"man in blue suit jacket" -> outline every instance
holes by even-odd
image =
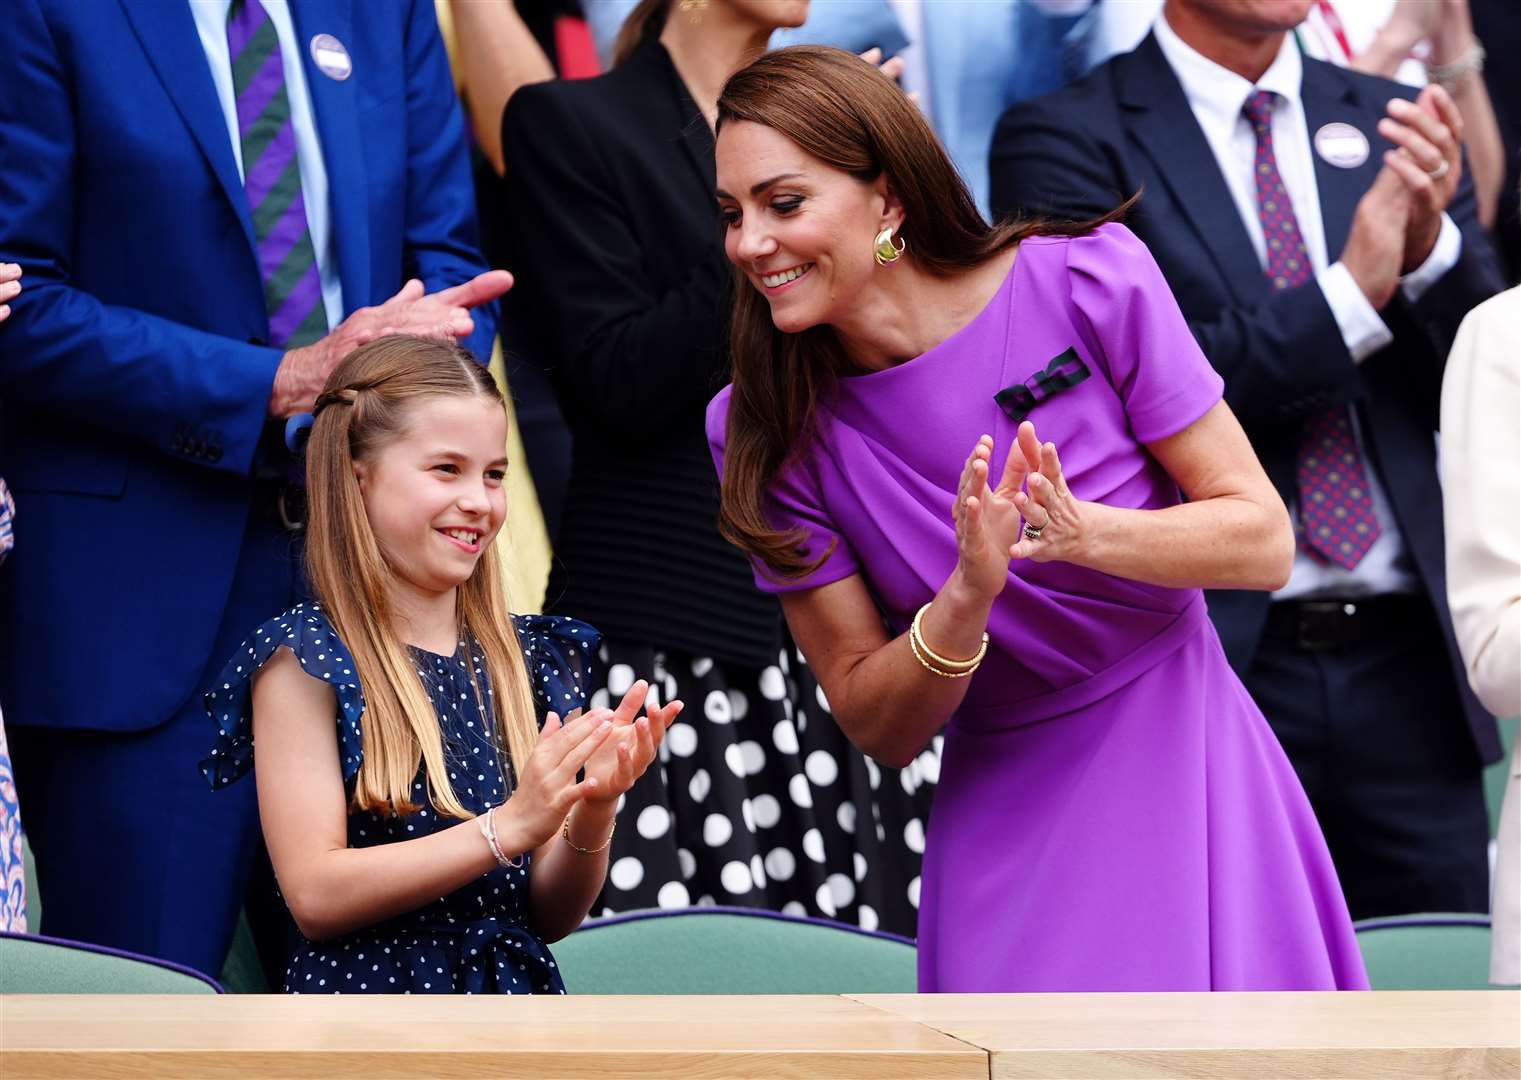
[[[237,109],[231,0],[11,0],[0,36],[0,259],[24,266],[28,288],[0,332],[1,469],[25,507],[23,549],[0,583],[0,691],[11,726],[16,776],[38,862],[46,932],[151,954],[217,973],[227,950],[258,834],[252,783],[213,794],[196,767],[215,734],[200,702],[205,683],[252,628],[301,597],[300,545],[281,432],[285,416],[307,409],[333,366],[353,347],[388,330],[457,336],[488,358],[506,273],[482,274],[462,120],[430,0],[247,0],[283,82],[300,173],[294,196],[305,210],[321,293],[314,341],[282,340],[266,307],[265,254],[243,167],[251,146]]]
[[[1226,396],[1296,520],[1326,497],[1301,453],[1308,423],[1339,413],[1364,462],[1376,527],[1367,553],[1337,563],[1312,550],[1304,531],[1290,584],[1280,593],[1211,592],[1210,610],[1229,656],[1286,747],[1320,819],[1354,916],[1487,908],[1486,822],[1479,766],[1500,754],[1495,725],[1468,691],[1447,608],[1435,437],[1441,373],[1452,337],[1466,311],[1502,285],[1453,136],[1433,89],[1414,107],[1407,87],[1301,57],[1288,31],[1303,18],[1310,0],[1170,0],[1150,36],[1065,90],[1010,110],[999,123],[991,152],[994,210],[1090,218],[1143,191],[1129,226],[1149,245],[1203,349],[1225,378]],[[1310,265],[1281,262],[1296,249]]]

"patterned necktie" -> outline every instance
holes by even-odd
[[[247,199],[251,214],[270,327],[270,345],[291,349],[317,340],[326,334],[328,326],[317,265],[303,199],[296,143],[278,35],[260,0],[233,0],[228,16],[227,29]]]
[[[1298,545],[1315,557],[1350,570],[1358,564],[1381,533],[1373,507],[1365,467],[1354,436],[1348,406],[1339,406],[1305,419],[1297,455],[1297,480],[1299,495]],[[1298,287],[1311,277],[1312,269],[1305,243],[1276,163],[1271,132],[1271,118],[1275,94],[1257,90],[1248,97],[1243,111],[1254,131],[1256,142],[1254,173],[1259,212],[1267,247],[1266,273],[1276,290]]]

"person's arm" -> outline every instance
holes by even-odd
[[[552,65],[519,14],[513,0],[450,0],[466,107],[478,147],[500,176],[505,170],[501,136],[503,111],[513,94],[524,85],[551,80],[556,76]]]
[[[976,655],[993,603],[1006,583],[1010,558],[1066,562],[1127,579],[1172,588],[1276,589],[1287,581],[1294,559],[1294,541],[1288,514],[1235,418],[1221,402],[1182,432],[1146,445],[1189,498],[1185,504],[1153,510],[1117,508],[1076,499],[1066,486],[1055,447],[1038,441],[1033,423],[1024,422],[995,488],[988,481],[993,442],[985,435],[968,459],[956,500],[958,564],[923,615],[924,640],[939,654],[956,660]],[[857,748],[888,765],[901,767],[914,757],[962,703],[968,681],[934,675],[919,662],[905,634],[890,640],[860,574],[830,584],[781,595],[781,603],[793,634],[820,681],[838,723]],[[1038,541],[1021,534],[1025,520],[1042,528]]]
[[[432,0],[413,0],[405,28],[406,130],[407,147],[405,220],[403,236],[403,278],[420,277],[429,294],[470,281],[487,270],[482,255],[462,111],[455,90]],[[472,309],[473,331],[462,343],[484,364],[490,360],[496,333],[497,305],[493,298]]]
[[[1183,431],[1145,446],[1183,491],[1187,501],[1171,507],[1144,510],[1114,507],[1075,498],[1063,479],[1057,447],[1039,443],[1032,423],[1022,423],[1019,436],[1027,461],[1039,463],[1028,475],[1028,493],[1013,497],[1027,520],[1042,530],[1039,540],[1020,538],[1014,555],[1039,562],[1062,561],[1132,581],[1172,588],[1275,590],[1287,583],[1294,561],[1295,543],[1289,515],[1234,415],[1223,400]]]
[[[1516,417],[1521,408],[1521,366],[1515,354],[1521,327],[1521,290],[1514,289],[1471,314],[1459,331],[1446,371],[1441,404],[1442,449],[1440,463],[1449,605],[1457,641],[1473,691],[1490,712],[1503,718],[1521,713],[1521,504],[1521,440]]]
[[[279,649],[253,680],[253,725],[258,761],[255,773],[263,832],[280,888],[298,928],[310,940],[326,939],[415,910],[466,885],[496,867],[496,862],[474,819],[418,839],[350,849],[347,836],[348,811],[335,732],[336,698],[332,687],[306,674],[292,652]],[[494,810],[501,847],[509,858],[538,847],[554,836],[567,812],[598,783],[593,777],[577,784],[576,772],[614,730],[609,710],[594,710],[564,726],[548,725],[509,800]]]
[[[11,406],[47,412],[63,423],[79,423],[127,439],[185,463],[231,473],[249,472],[266,418],[281,351],[198,330],[140,310],[104,303],[75,285],[70,268],[75,245],[78,147],[70,76],[36,0],[18,0],[6,8],[0,51],[5,92],[0,93],[0,261],[24,266],[27,284],[24,306],[0,326],[0,394]],[[216,455],[196,453],[194,442],[216,446]],[[145,273],[153,272],[151,252],[143,252]]]
[[[597,146],[557,83],[523,88],[506,109],[503,138],[509,171],[509,198],[521,252],[520,277],[531,275],[555,347],[558,382],[572,389],[565,405],[593,422],[641,428],[700,408],[717,388],[721,371],[730,274],[720,246],[715,207],[712,255],[693,264],[681,282],[660,292],[651,287],[641,244],[629,222],[649,210],[623,204]],[[708,206],[692,208],[706,215]]]

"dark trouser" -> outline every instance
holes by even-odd
[[[1469,733],[1439,626],[1425,598],[1388,596],[1354,603],[1355,613],[1348,616],[1339,604],[1318,611],[1292,601],[1273,605],[1263,641],[1244,680],[1290,757],[1320,822],[1354,919],[1421,912],[1482,912],[1488,910],[1487,819],[1481,784],[1481,766]]]
[[[211,748],[216,729],[202,705],[201,692],[255,627],[299,600],[299,548],[268,514],[260,514],[247,530],[231,593],[201,683],[177,712],[158,727],[132,732],[26,727],[24,717],[8,717],[12,759],[26,830],[37,860],[38,886],[43,913],[41,933],[105,945],[174,961],[215,976],[220,972],[244,897],[250,862],[260,837],[253,777],[214,792],[197,766]],[[132,694],[132,686],[99,687],[100,696]]]

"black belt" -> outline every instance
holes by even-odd
[[[1270,605],[1264,632],[1266,638],[1291,644],[1308,651],[1337,651],[1375,640],[1388,640],[1405,636],[1412,627],[1430,626],[1433,616],[1431,605],[1424,596],[1412,594],[1388,594],[1345,599],[1322,598],[1280,601]]]

